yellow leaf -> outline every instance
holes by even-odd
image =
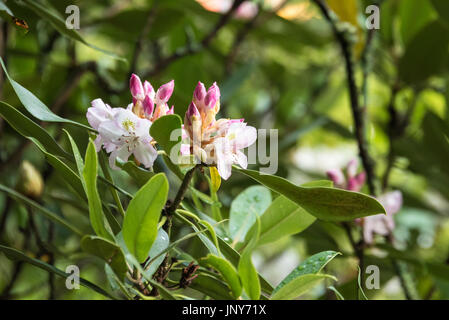
[[[217,192],[221,184],[221,178],[216,167],[209,167],[211,179],[212,192],[215,193]]]

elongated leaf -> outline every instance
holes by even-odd
[[[27,117],[15,108],[8,104],[4,102],[0,101],[0,114],[18,133],[27,138],[33,138],[40,142],[45,148],[49,152],[55,155],[64,157],[70,159],[70,155],[62,149],[48,132],[43,128]]]
[[[213,277],[204,274],[200,274],[197,278],[194,279],[192,283],[189,287],[200,292],[205,294],[216,300],[231,300],[234,298],[231,294],[227,285],[223,282]]]
[[[63,129],[64,132],[69,140],[72,150],[74,156],[78,171],[78,175],[81,177],[83,175],[84,163],[83,159],[76,143],[70,134],[67,130]],[[82,183],[84,183],[84,182],[81,178]]]
[[[100,258],[106,262],[114,271],[120,280],[123,281],[125,277],[127,271],[127,267],[125,258],[124,254],[119,246],[112,242],[106,239],[96,236],[92,236],[88,235],[83,238],[81,242],[81,246],[83,250]]]
[[[295,298],[305,293],[320,283],[325,279],[337,280],[336,278],[330,275],[322,274],[308,274],[295,278],[284,286],[271,297],[271,300],[290,300]]]
[[[182,122],[181,118],[177,115],[173,114],[174,115],[169,115],[163,116],[156,120],[151,126],[150,130],[150,134],[157,142],[161,146],[168,156],[175,164],[178,163],[177,158],[179,150],[174,149],[172,154],[172,148],[178,145],[177,149],[179,149],[181,145],[180,145],[182,136],[181,135],[181,126]]]
[[[316,219],[316,218],[300,207],[294,202],[283,196],[278,196],[272,203],[269,208],[265,211],[261,217],[261,233],[258,244],[261,245],[279,240],[283,237],[293,235],[301,232],[311,225]],[[252,232],[248,232],[249,236]]]
[[[145,261],[149,251],[157,235],[157,227],[161,211],[166,203],[168,191],[168,182],[164,174],[160,173],[151,178],[137,193],[128,205],[123,224],[123,237],[130,253],[134,255],[140,263]]]
[[[258,216],[256,219],[256,231],[253,237],[250,241],[247,246],[242,253],[238,265],[238,272],[244,289],[248,296],[253,300],[259,300],[261,292],[261,287],[257,271],[252,262],[251,257],[253,249],[255,248],[259,239],[260,231],[260,221]]]
[[[56,170],[67,184],[70,189],[73,189],[76,194],[82,199],[86,200],[86,197],[82,181],[78,175],[60,159],[52,154],[48,152],[37,142],[32,139],[32,140],[36,145],[44,154],[47,160]]]
[[[132,161],[128,161],[127,163],[121,164],[117,162],[117,166],[127,172],[129,176],[133,178],[139,187],[141,187],[146,183],[154,176],[154,172],[149,171],[145,169],[139,167]]]
[[[211,191],[212,193],[216,193],[220,187],[221,183],[221,178],[216,167],[210,167],[209,170],[210,170],[211,182],[212,190]]]
[[[333,259],[341,253],[333,251],[323,251],[312,256],[307,259],[303,262],[296,268],[285,278],[281,282],[275,289],[273,292],[273,296],[286,285],[295,279],[301,276],[309,274],[317,274]]]
[[[316,219],[316,218],[300,207],[295,203],[284,196],[280,196],[274,200],[260,218],[261,222],[261,231],[258,245],[261,245],[281,239],[283,237],[293,235],[301,232],[311,225]],[[332,187],[332,182],[324,180],[325,181],[314,181],[302,185],[302,187]],[[254,224],[248,234],[251,235],[255,226]]]
[[[233,294],[234,298],[238,298],[241,294],[242,288],[239,277],[237,271],[231,263],[227,260],[217,256],[210,254],[207,257],[201,260],[205,264],[212,267],[218,271],[219,271],[222,276],[226,282],[229,286]]]
[[[0,190],[6,193],[18,201],[22,203],[30,206],[34,208],[46,217],[54,222],[59,224],[63,226],[69,230],[79,235],[83,235],[83,233],[77,228],[54,213],[42,206],[36,202],[13,190],[1,184],[0,185]]]
[[[327,221],[350,221],[356,218],[378,214],[385,214],[385,210],[377,200],[364,194],[326,187],[301,187],[297,186],[283,178],[271,175],[261,174],[256,171],[243,169],[236,167],[234,168],[271,189],[283,195],[296,203],[309,213],[320,219]]]
[[[60,17],[58,13],[42,5],[38,1],[32,0],[22,0],[27,6],[29,8],[42,18],[51,23],[56,30],[65,36],[73,40],[78,41],[94,49],[104,53],[114,58],[119,60],[126,61],[126,59],[120,57],[113,53],[103,49],[97,47],[87,42],[75,29],[71,29],[67,28],[64,20]]]
[[[447,49],[449,44],[449,35],[448,28],[442,24],[443,23],[438,20],[428,24],[424,27],[410,40],[402,57],[399,62],[399,74],[402,80],[411,84],[419,83],[431,76],[442,72],[447,65],[448,59]],[[438,34],[438,38],[434,36]],[[419,68],[415,67],[419,64]]]
[[[261,216],[271,203],[271,193],[267,188],[260,186],[251,186],[238,195],[231,204],[229,226],[229,233],[235,242],[243,241],[248,231],[255,222],[256,221],[256,217]]]
[[[35,266],[48,272],[50,272],[60,276],[66,278],[71,275],[55,267],[40,260],[34,259],[15,249],[1,245],[0,246],[0,250],[10,259],[19,261],[23,261],[30,264]],[[87,288],[91,289],[101,294],[106,297],[111,299],[115,299],[114,297],[104,290],[96,285],[80,277],[80,284]]]
[[[3,68],[4,73],[5,73],[19,99],[26,109],[35,117],[40,120],[50,122],[60,122],[69,123],[92,131],[92,128],[77,122],[67,119],[65,119],[55,114],[41,101],[32,93],[11,78],[7,71],[2,58],[0,56],[0,62]]]
[[[85,165],[83,171],[83,176],[85,184],[86,190],[86,194],[88,199],[89,211],[89,215],[92,226],[97,235],[98,235],[109,240],[113,240],[112,236],[106,227],[106,223],[104,215],[100,198],[97,187],[98,162],[97,155],[94,144],[90,139],[86,152],[85,161]]]

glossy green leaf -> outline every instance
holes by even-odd
[[[284,286],[271,297],[271,300],[291,300],[305,293],[326,279],[337,280],[336,278],[330,275],[322,274],[308,274],[295,278]]]
[[[129,161],[127,162],[122,164],[117,162],[117,166],[127,172],[129,176],[133,178],[139,187],[143,186],[146,183],[154,176],[154,172],[149,171],[145,169],[138,167],[133,161]]]
[[[84,163],[83,159],[76,143],[70,134],[67,130],[63,129],[64,132],[69,140],[75,160],[79,176],[81,177],[83,175]],[[84,183],[83,179],[82,182],[83,183]]]
[[[104,215],[100,198],[97,187],[98,162],[97,155],[94,144],[92,140],[90,140],[86,151],[85,162],[83,173],[83,178],[85,183],[86,191],[85,189],[88,200],[89,210],[89,215],[92,227],[96,233],[98,235],[109,240],[113,240],[112,236],[106,227],[106,223]]]
[[[33,138],[40,142],[45,148],[49,152],[55,155],[71,159],[70,158],[70,155],[62,149],[48,132],[29,118],[23,114],[15,108],[8,104],[4,102],[0,101],[0,115],[20,134],[25,137],[29,138]]]
[[[269,206],[271,202],[271,191],[262,186],[251,186],[242,192],[232,201],[230,210],[229,233],[235,242],[243,242],[248,231],[255,222],[257,217],[261,216],[263,213]]]
[[[52,154],[48,152],[41,146],[39,142],[35,142],[33,138],[32,140],[35,144],[44,154],[48,162],[55,168],[59,175],[66,183],[69,189],[72,189],[76,195],[77,195],[82,199],[86,200],[86,197],[82,181],[78,175],[62,160]]]
[[[200,274],[197,278],[194,279],[192,283],[189,287],[200,292],[205,294],[216,300],[233,300],[234,298],[230,292],[228,286],[223,282],[213,277],[204,274]]]
[[[168,191],[168,182],[164,174],[160,173],[151,178],[137,193],[128,205],[123,224],[123,237],[129,252],[135,256],[140,263],[146,260],[150,249],[157,236],[157,227],[161,212],[166,203]]]
[[[225,241],[221,238],[222,237],[217,236],[218,241],[220,245],[221,251],[225,258],[229,260],[234,266],[238,266],[238,265],[240,258],[240,254],[234,249]],[[272,287],[270,283],[266,280],[259,274],[259,279],[261,286],[261,288],[264,293],[271,294],[274,288]]]
[[[279,196],[274,200],[260,218],[261,224],[261,231],[258,245],[261,245],[281,239],[283,237],[293,235],[301,232],[311,225],[316,219],[316,218],[300,207],[295,203],[284,196]],[[303,187],[332,187],[333,183],[330,181],[324,180],[322,181],[314,181],[301,185]],[[248,234],[252,234],[254,227],[254,224]]]
[[[71,276],[71,275],[55,267],[40,260],[32,258],[17,250],[16,249],[0,245],[0,251],[2,252],[10,259],[18,261],[23,261],[51,273],[53,273],[64,278]],[[80,277],[80,284],[87,288],[91,289],[104,296],[111,299],[116,299],[104,290],[96,285]]]
[[[399,1],[400,32],[400,33],[405,44],[409,43],[412,38],[426,25],[437,17],[437,14],[434,9],[430,1],[426,0],[408,0],[406,1]]]
[[[326,187],[301,187],[297,186],[283,178],[271,175],[263,174],[253,170],[248,170],[234,167],[239,171],[271,189],[276,192],[280,193],[300,206],[309,213],[320,219],[327,221],[351,221],[357,218],[378,214],[385,214],[385,210],[377,200],[364,194]]]
[[[256,269],[253,264],[251,258],[252,252],[257,245],[259,239],[260,231],[260,221],[258,216],[256,219],[256,227],[254,235],[242,253],[238,265],[238,272],[244,289],[247,295],[253,300],[259,300],[261,292],[261,287],[258,274]]]
[[[300,207],[294,202],[283,196],[280,196],[275,199],[267,210],[263,214],[260,219],[261,221],[261,232],[259,240],[259,245],[261,245],[279,240],[283,237],[293,235],[301,232],[311,225],[316,219],[316,218]],[[250,232],[247,234],[251,234],[251,230]]]
[[[150,135],[153,137],[166,153],[171,160],[176,164],[178,161],[177,157],[180,149],[182,136],[181,128],[182,120],[178,115],[174,114],[170,115],[163,116],[158,119],[151,125],[150,130]]]
[[[433,75],[440,73],[447,66],[448,60],[449,32],[447,27],[438,20],[428,24],[419,31],[408,44],[402,57],[399,62],[399,75],[402,80],[410,84],[415,84],[420,83]]]
[[[18,201],[29,206],[34,208],[40,213],[47,218],[56,223],[61,225],[71,231],[79,235],[83,235],[83,233],[77,228],[57,215],[33,200],[30,199],[14,190],[11,189],[1,184],[0,185],[0,191],[7,193],[10,196],[14,198]]]
[[[83,238],[81,242],[81,246],[83,250],[100,258],[106,262],[114,271],[120,280],[123,281],[128,270],[124,254],[121,249],[118,245],[106,239],[96,236],[92,236],[88,235]]]
[[[275,289],[273,292],[273,296],[285,286],[296,278],[306,275],[311,274],[317,274],[333,259],[341,253],[333,251],[323,251],[312,256],[307,259],[303,262],[296,268],[285,278],[281,282]]]
[[[449,25],[449,2],[445,0],[431,0],[431,2],[439,16],[441,21],[447,25],[448,27]]]
[[[229,286],[233,294],[234,298],[238,298],[241,294],[242,288],[239,277],[237,271],[231,263],[227,260],[223,258],[210,254],[201,260],[202,263],[215,269],[220,272],[225,281]]]
[[[55,114],[41,101],[32,93],[14,80],[10,76],[7,71],[2,58],[0,56],[0,62],[3,68],[4,72],[11,84],[16,94],[23,105],[27,110],[31,114],[38,119],[42,121],[53,122],[58,122],[69,123],[92,131],[92,128],[77,122],[67,119],[65,119]]]

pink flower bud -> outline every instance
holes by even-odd
[[[151,118],[154,108],[154,103],[150,96],[148,95],[146,95],[143,101],[143,107],[146,118]]]
[[[348,181],[347,190],[352,191],[356,191],[359,192],[361,188],[363,186],[359,184],[356,178],[349,178]]]
[[[356,176],[355,178],[357,182],[360,186],[363,186],[366,180],[366,173],[363,171],[361,172],[357,175]]]
[[[355,177],[356,173],[357,173],[358,165],[357,159],[352,159],[348,164],[346,170],[348,178],[352,178]]]
[[[167,111],[166,115],[167,113],[167,115],[174,114],[174,106],[173,106]]]
[[[155,92],[150,82],[145,80],[143,87],[145,95],[150,95],[150,98],[153,99],[154,99],[154,96]]]
[[[135,74],[132,74],[130,80],[130,90],[133,97],[134,98],[138,100],[142,100],[144,98],[145,92],[144,94],[144,89],[141,82],[140,78]]]
[[[206,107],[211,108],[213,108],[216,104],[220,97],[220,91],[215,81],[214,83],[208,90],[204,100]]]
[[[194,102],[192,101],[190,104],[188,109],[186,113],[186,119],[190,121],[188,121],[191,125],[192,121],[191,120],[195,117],[200,117],[200,114]]]
[[[197,102],[201,101],[205,98],[206,94],[206,90],[204,85],[203,83],[199,81],[194,91],[194,93],[193,97]]]
[[[343,172],[339,169],[331,169],[326,172],[328,178],[332,180],[336,186],[340,187],[344,185],[345,179]]]
[[[156,96],[156,98],[159,102],[156,103],[160,104],[158,103],[160,102],[165,103],[168,101],[172,94],[174,89],[174,80],[171,80],[171,81],[161,86],[158,90]]]

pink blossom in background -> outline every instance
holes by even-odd
[[[385,236],[392,232],[395,226],[393,215],[402,209],[402,193],[397,190],[382,194],[376,199],[384,206],[387,215],[382,214],[356,219],[355,222],[363,227],[363,233],[364,241],[369,244],[373,243],[374,235],[377,234]],[[335,186],[339,188],[351,191],[360,191],[364,184],[366,179],[366,175],[364,171],[357,173],[359,165],[356,159],[352,159],[348,164],[344,170],[338,169],[332,169],[327,171],[327,176],[333,181]]]

